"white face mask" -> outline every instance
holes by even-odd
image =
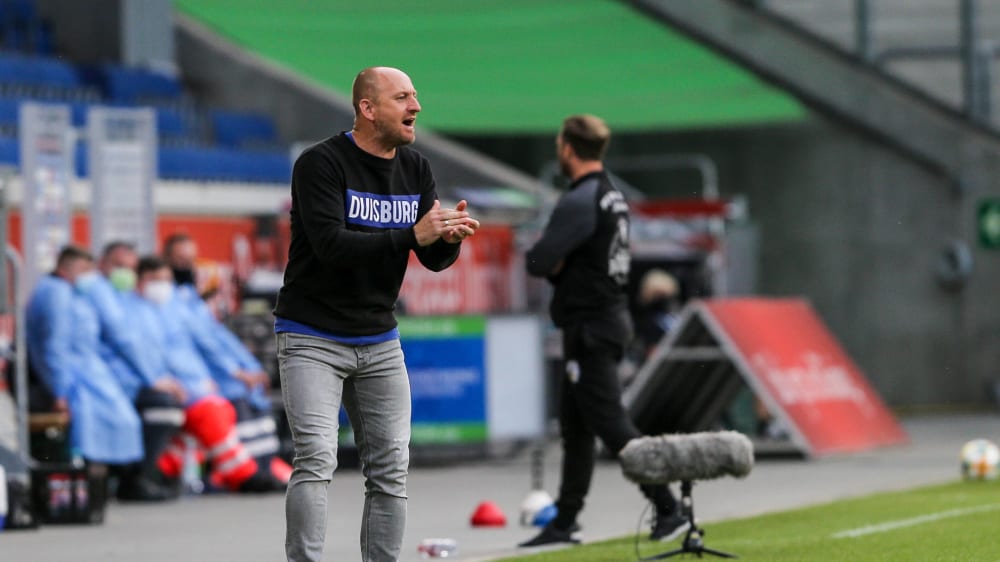
[[[173,281],[151,281],[146,284],[143,290],[143,296],[147,299],[156,304],[161,305],[169,301],[173,297],[174,291],[174,286]]]
[[[84,293],[88,292],[90,288],[92,288],[99,278],[99,274],[95,271],[91,270],[80,275],[75,280],[74,285],[79,292]]]

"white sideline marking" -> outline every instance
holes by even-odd
[[[976,513],[1000,510],[1000,504],[988,504],[980,506],[953,509],[911,518],[881,523],[838,532],[832,535],[832,538],[852,538],[889,531],[935,521]]]

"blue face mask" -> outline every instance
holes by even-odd
[[[87,293],[94,285],[98,280],[99,274],[95,271],[90,271],[80,275],[74,280],[74,286],[78,292]]]

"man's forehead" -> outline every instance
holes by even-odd
[[[404,73],[398,69],[386,68],[380,70],[378,76],[378,85],[380,90],[384,92],[394,93],[403,92],[411,92],[415,91],[414,87],[409,77]]]
[[[120,246],[111,251],[110,256],[115,259],[131,259],[137,256],[135,250],[129,247],[125,246]]]

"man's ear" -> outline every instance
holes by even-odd
[[[560,147],[561,152],[560,156],[561,156],[567,159],[572,159],[576,157],[575,152],[572,147],[569,143],[563,142]]]
[[[375,104],[372,100],[368,99],[362,99],[359,103],[359,108],[362,116],[367,119],[372,121],[376,118],[374,116],[375,110]]]

